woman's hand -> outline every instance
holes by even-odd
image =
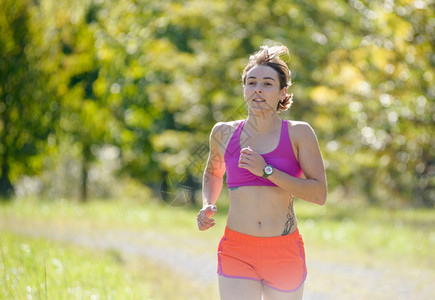
[[[255,175],[262,177],[264,172],[263,170],[266,165],[267,165],[263,157],[259,154],[255,152],[249,147],[245,148],[243,148],[240,152],[240,156],[239,160],[238,167],[246,169]]]
[[[207,205],[200,210],[197,216],[197,223],[199,230],[203,231],[208,229],[214,226],[215,224],[214,219],[209,218],[217,212],[217,207],[214,205]]]

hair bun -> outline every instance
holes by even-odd
[[[280,59],[284,61],[288,61],[290,56],[290,55],[289,51],[287,47],[282,45],[283,46],[274,46],[270,47],[266,46],[261,46],[259,52],[263,51],[268,54],[266,54],[268,58],[268,60],[272,60],[276,58],[276,59]]]

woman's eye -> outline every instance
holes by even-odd
[[[266,82],[265,84],[266,86],[270,86],[273,85],[269,82]]]
[[[252,82],[248,82],[247,84],[250,85],[254,85],[256,83]]]

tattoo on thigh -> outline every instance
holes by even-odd
[[[292,198],[289,205],[287,215],[287,220],[285,224],[285,227],[281,235],[284,236],[284,235],[288,235],[291,231],[291,230],[295,223],[295,219],[293,205],[294,199],[292,196]]]

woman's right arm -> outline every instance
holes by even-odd
[[[209,140],[210,150],[203,176],[202,192],[203,200],[203,207],[197,215],[198,226],[200,230],[206,230],[214,226],[214,220],[210,218],[217,210],[215,204],[223,187],[223,177],[225,173],[225,162],[224,160],[225,142],[223,138],[225,135],[223,130],[224,130],[225,123],[217,123],[213,128]]]

